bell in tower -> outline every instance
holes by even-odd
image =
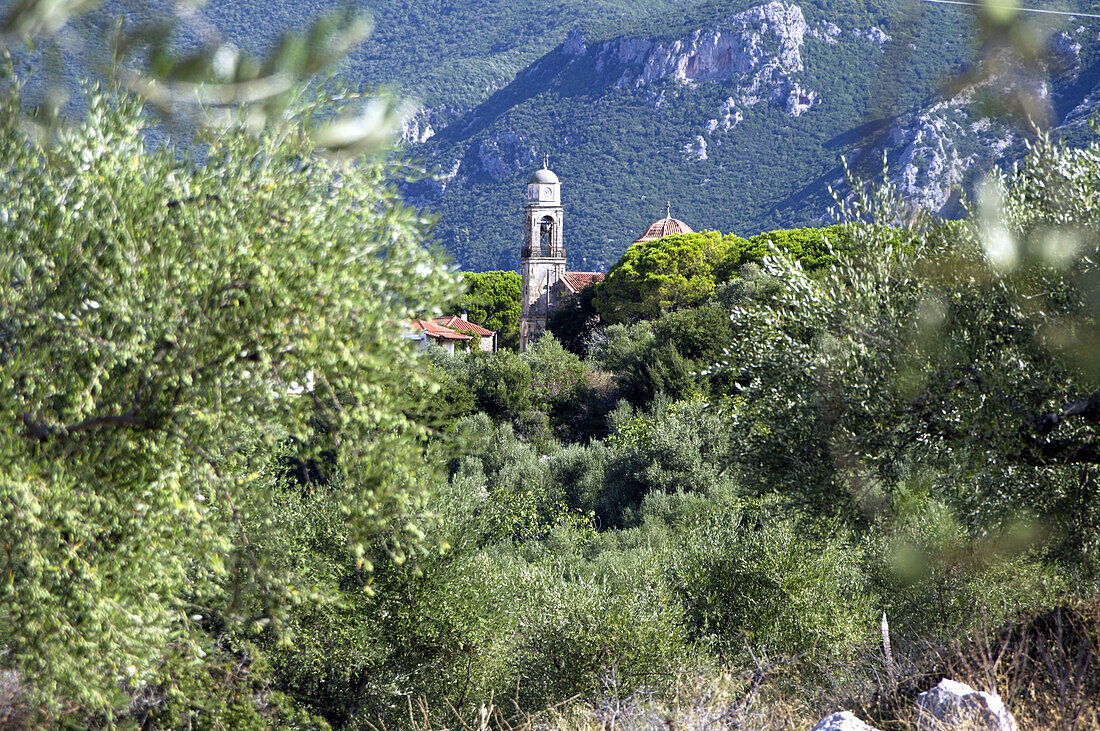
[[[521,257],[521,299],[520,352],[524,351],[546,328],[547,315],[554,304],[555,287],[565,274],[566,262],[562,231],[563,219],[559,179],[548,167],[548,158],[544,158],[543,168],[534,172],[528,182],[525,210],[525,237]]]

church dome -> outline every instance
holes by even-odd
[[[559,180],[555,173],[545,167],[536,171],[531,177],[528,184],[555,184],[559,183]]]
[[[646,242],[677,234],[687,234],[694,233],[693,229],[682,221],[671,217],[669,208],[666,217],[654,222],[648,227],[643,235],[634,241],[634,243]]]

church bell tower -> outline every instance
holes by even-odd
[[[525,237],[521,257],[521,288],[520,352],[525,352],[530,344],[545,331],[548,314],[554,303],[554,288],[566,272],[566,258],[562,235],[563,213],[559,178],[548,168],[548,158],[545,158],[543,168],[532,175],[527,185],[527,201],[525,207]]]

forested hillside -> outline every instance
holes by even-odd
[[[351,81],[393,84],[403,93],[447,115],[445,110],[468,110],[485,99],[489,94],[509,83],[520,70],[559,44],[573,26],[582,22],[630,26],[654,12],[675,10],[680,5],[670,0],[598,0],[589,3],[578,0],[554,0],[544,3],[517,3],[504,0],[361,0],[354,5],[371,16],[377,28],[367,42],[350,53],[344,72]],[[225,2],[218,0],[206,4],[204,12],[224,36],[242,48],[256,50],[276,40],[283,33],[300,28],[320,12],[344,7],[347,3],[334,0],[303,0],[274,4],[252,0]]]
[[[898,0],[783,2],[734,0],[681,3],[556,0],[541,4],[388,1],[357,4],[372,15],[377,28],[365,44],[352,49],[338,75],[354,84],[387,84],[420,107],[405,120],[408,150],[437,179],[404,188],[407,199],[441,215],[436,234],[462,267],[472,271],[516,268],[521,228],[521,193],[526,177],[547,152],[564,183],[567,248],[577,269],[607,269],[647,224],[661,215],[665,200],[674,199],[676,214],[695,228],[750,234],[767,229],[831,223],[829,185],[844,192],[843,156],[869,177],[882,171],[882,153],[888,154],[892,176],[909,200],[950,217],[962,213],[962,201],[983,169],[1020,158],[1031,119],[1076,139],[1097,98],[1096,28],[1092,19],[1039,16],[1037,43],[1051,59],[1038,77],[1006,79],[987,87],[950,87],[981,49],[996,47],[996,34],[982,42],[966,8]],[[199,37],[219,35],[243,49],[261,49],[337,2],[259,3],[212,1],[204,6]],[[1007,123],[990,106],[1025,87],[1050,110],[1028,109]]]
[[[1024,134],[973,109],[972,94],[945,104],[938,99],[944,85],[973,57],[969,34],[958,30],[967,17],[942,7],[882,4],[858,10],[791,3],[775,3],[754,8],[747,4],[699,18],[694,30],[683,26],[681,14],[669,15],[660,31],[628,31],[609,38],[583,28],[466,116],[414,149],[445,174],[445,182],[410,190],[415,201],[443,211],[439,233],[464,267],[514,267],[519,223],[517,192],[542,151],[551,152],[554,170],[563,178],[570,252],[582,268],[606,268],[662,209],[665,199],[673,199],[676,215],[696,228],[751,233],[772,228],[830,222],[830,187],[844,189],[843,156],[855,162],[864,175],[881,173],[883,152],[888,153],[893,175],[913,201],[949,216],[960,215],[960,200],[980,171],[1022,154]],[[1059,102],[1062,121],[1084,100],[1097,81],[1092,33],[1082,25],[1070,28],[1063,40],[1067,65],[1046,92]]]

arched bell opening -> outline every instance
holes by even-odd
[[[554,228],[554,221],[552,217],[548,215],[542,218],[540,224],[540,247],[543,256],[549,256],[553,255]]]

